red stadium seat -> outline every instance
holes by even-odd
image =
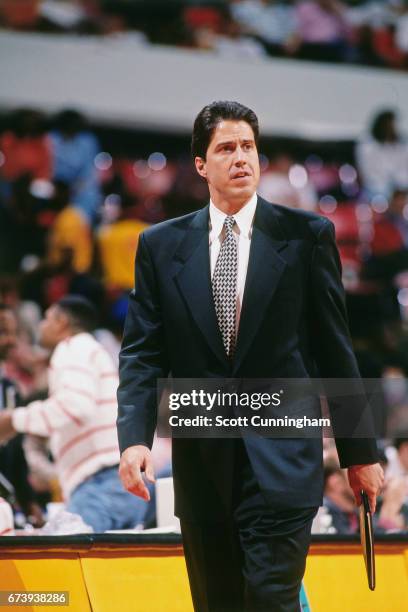
[[[222,17],[219,11],[210,7],[192,7],[185,9],[184,14],[184,20],[188,28],[192,30],[199,28],[207,27],[217,32],[221,31],[222,27]]]
[[[401,250],[404,246],[402,237],[397,227],[384,217],[374,222],[374,232],[373,239],[371,243],[372,254],[378,256],[384,255]]]

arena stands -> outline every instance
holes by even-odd
[[[167,1],[27,0],[0,0],[1,23],[7,37],[16,34],[15,49],[35,36],[54,45],[89,44],[92,68],[106,82],[104,42],[126,67],[136,60],[137,50],[146,48],[158,57],[178,47],[187,63],[194,54],[194,71],[204,57],[221,57],[235,69],[259,64],[272,77],[267,98],[274,101],[274,88],[284,73],[313,67],[317,71],[300,84],[305,96],[292,102],[290,119],[284,119],[268,100],[265,122],[274,117],[260,146],[262,176],[258,193],[278,204],[303,208],[328,217],[335,225],[355,351],[363,377],[383,380],[383,402],[377,425],[384,442],[383,462],[387,467],[387,487],[375,523],[379,531],[408,530],[406,477],[408,464],[405,440],[408,436],[408,326],[408,147],[404,130],[403,101],[392,92],[399,91],[399,81],[382,80],[377,92],[384,89],[397,103],[377,103],[371,92],[367,96],[376,107],[362,116],[363,103],[350,117],[339,108],[339,121],[326,125],[298,112],[308,97],[311,107],[327,108],[331,86],[322,63],[329,63],[332,78],[346,82],[353,69],[354,84],[368,76],[399,77],[408,68],[408,17],[406,3],[399,0],[339,2],[332,0],[290,2],[254,0],[207,2]],[[36,329],[41,313],[67,293],[81,294],[96,304],[101,315],[99,336],[116,361],[128,294],[133,285],[133,260],[140,233],[149,225],[195,210],[207,202],[207,189],[191,163],[185,126],[191,118],[185,116],[181,126],[170,112],[179,92],[164,89],[162,104],[169,108],[165,128],[156,122],[157,100],[144,95],[149,86],[141,80],[135,96],[151,120],[131,121],[133,99],[128,95],[126,115],[113,119],[121,100],[108,88],[103,92],[113,110],[111,116],[101,104],[95,113],[85,113],[74,92],[49,86],[62,95],[49,106],[35,106],[37,92],[31,87],[32,105],[22,107],[4,94],[0,98],[0,300],[18,312],[21,328],[18,342],[2,365],[3,372],[17,383],[26,401],[46,392],[47,357],[37,344]],[[326,504],[338,533],[355,532],[358,526],[349,491],[330,442],[326,448]],[[43,476],[53,465],[47,448],[31,441],[31,457],[45,459],[46,470],[30,477],[40,503],[59,497],[55,479]],[[152,81],[165,81],[165,72],[150,76]],[[168,447],[159,466],[168,469]],[[195,95],[195,88],[188,82],[185,92]],[[125,41],[126,45],[114,47],[115,41]],[[356,96],[362,91],[350,86]]]
[[[227,56],[234,54],[254,58],[266,55],[309,60],[358,64],[401,70],[408,68],[408,10],[403,0],[277,0],[173,0],[169,3],[165,0],[78,0],[1,0],[0,5],[0,18],[3,28],[22,31],[36,31],[44,33],[65,33],[126,38],[142,44],[161,44],[200,49]]]

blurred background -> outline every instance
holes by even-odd
[[[198,209],[208,202],[207,188],[194,169],[189,151],[192,123],[200,108],[215,99],[235,99],[254,109],[260,119],[261,139],[259,148],[262,172],[258,193],[274,203],[314,211],[331,219],[335,225],[353,341],[362,377],[382,379],[383,401],[376,417],[389,478],[388,508],[379,524],[381,529],[407,529],[408,517],[408,235],[408,1],[404,0],[314,0],[282,1],[260,0],[0,0],[0,302],[11,307],[18,316],[18,338],[1,364],[4,375],[15,382],[25,402],[47,395],[47,354],[37,343],[37,326],[45,310],[68,292],[83,295],[96,305],[101,316],[96,336],[117,363],[128,293],[134,285],[133,264],[139,235],[148,225]],[[350,493],[331,441],[326,441],[326,504],[334,516],[341,515],[336,530],[356,530]],[[28,475],[39,505],[58,498],[58,485],[52,470],[52,459],[46,447],[28,454]],[[166,441],[156,441],[157,468],[169,472],[170,452]],[[38,451],[48,462],[39,468]]]

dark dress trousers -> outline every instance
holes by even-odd
[[[118,391],[118,434],[121,451],[132,445],[142,444],[151,447],[157,419],[156,380],[170,375],[174,378],[212,378],[255,379],[328,377],[356,379],[360,376],[349,336],[339,257],[335,244],[334,227],[330,221],[317,215],[268,203],[259,196],[254,219],[244,295],[234,359],[230,361],[226,356],[217,322],[211,288],[209,248],[209,208],[153,226],[141,234],[136,259],[135,290],[131,293],[120,358],[120,383]],[[226,439],[173,439],[173,466],[176,514],[180,517],[195,610],[223,611],[228,609],[217,595],[218,584],[214,588],[214,603],[205,600],[212,588],[203,589],[196,580],[204,571],[199,559],[197,539],[201,539],[205,557],[213,565],[210,540],[197,537],[197,530],[220,530],[220,524],[240,526],[232,537],[245,558],[239,565],[249,587],[252,572],[245,570],[249,557],[242,534],[251,522],[262,516],[258,534],[275,533],[284,546],[289,541],[282,534],[297,533],[298,550],[293,550],[303,568],[308,545],[306,535],[316,509],[321,503],[323,486],[322,443],[320,438],[289,439],[246,437],[242,440]],[[374,439],[354,439],[338,438],[336,442],[342,466],[377,462],[377,451]],[[271,570],[269,582],[281,583],[280,592],[288,592],[288,598],[272,607],[257,596],[246,595],[247,610],[297,610],[293,596],[300,583],[302,571],[295,567],[292,578],[297,587],[283,588],[282,576]],[[288,556],[274,555],[266,562],[272,566]],[[283,516],[290,517],[292,528],[282,527]],[[364,404],[356,402],[352,409],[364,411]],[[280,562],[281,575],[292,571]],[[259,541],[251,548],[259,553]],[[225,562],[219,571],[227,573]],[[228,391],[235,391],[232,381]],[[237,604],[231,610],[241,610]]]

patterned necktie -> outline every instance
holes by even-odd
[[[227,356],[232,359],[234,353],[236,336],[236,291],[238,271],[238,260],[237,243],[234,236],[233,228],[235,221],[234,216],[227,216],[224,222],[225,235],[216,263],[212,281],[212,287],[216,313],[219,327],[222,335],[223,342]]]

